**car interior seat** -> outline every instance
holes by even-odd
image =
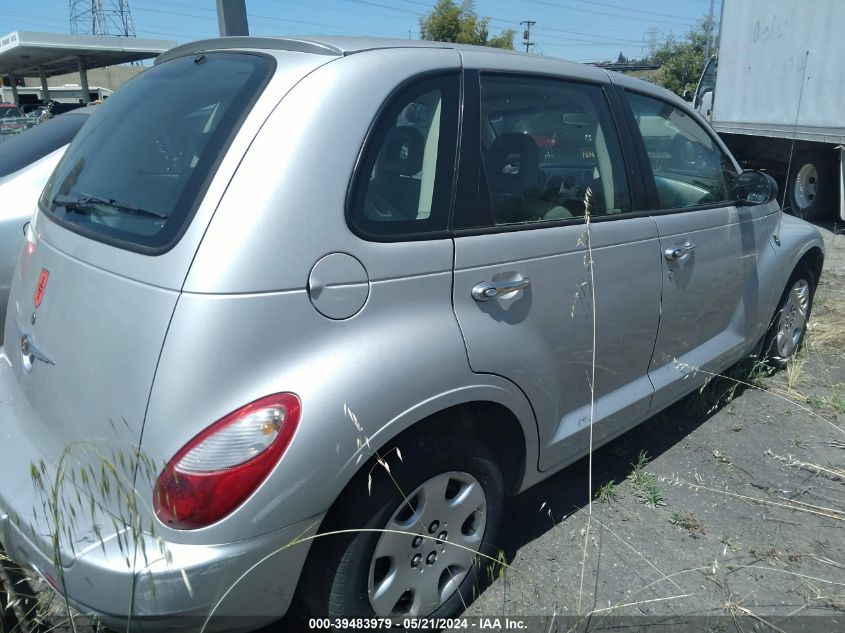
[[[365,205],[366,212],[372,219],[385,220],[413,220],[417,218],[421,181],[416,177],[422,169],[425,151],[425,141],[422,133],[414,126],[397,126],[390,131],[376,161],[373,177],[367,190]]]
[[[489,149],[485,162],[494,218],[497,223],[511,223],[524,222],[536,219],[530,201],[540,199],[545,190],[545,178],[540,166],[539,150],[533,138],[527,134],[515,133],[505,133],[496,138]]]

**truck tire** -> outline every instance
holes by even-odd
[[[837,189],[838,181],[834,176],[834,171],[823,153],[815,151],[807,151],[799,154],[793,159],[786,190],[787,204],[791,213],[806,220],[818,220],[832,214],[831,209]]]

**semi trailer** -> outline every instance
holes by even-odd
[[[841,0],[723,0],[717,53],[707,61],[694,96],[694,106],[705,116],[744,166],[768,171],[780,181],[783,207],[795,215],[812,220],[845,220],[845,69],[845,39],[841,35],[845,26],[845,3]]]

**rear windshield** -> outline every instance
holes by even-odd
[[[7,176],[37,161],[70,142],[89,117],[88,113],[68,113],[54,118],[37,125],[23,133],[16,135],[0,144],[0,178]]]
[[[45,188],[39,204],[49,216],[73,230],[128,249],[154,254],[169,249],[184,232],[225,149],[268,79],[274,63],[268,57],[243,53],[211,53],[172,60],[151,68],[123,86],[103,105],[95,118],[79,132]]]

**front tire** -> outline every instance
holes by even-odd
[[[763,354],[768,363],[781,369],[799,351],[804,341],[810,317],[816,282],[815,277],[811,269],[805,265],[801,265],[793,272],[779,301],[778,308],[773,317],[764,341]]]
[[[300,595],[306,609],[312,617],[346,618],[353,617],[451,617],[462,611],[491,579],[504,495],[503,478],[488,448],[476,438],[465,436],[437,439],[420,434],[400,445],[402,461],[393,448],[382,452],[391,472],[377,462],[356,477],[332,509],[320,531],[328,535],[317,537],[303,575]],[[368,478],[372,475],[372,488],[368,492]],[[352,530],[341,534],[329,534],[338,530]]]

